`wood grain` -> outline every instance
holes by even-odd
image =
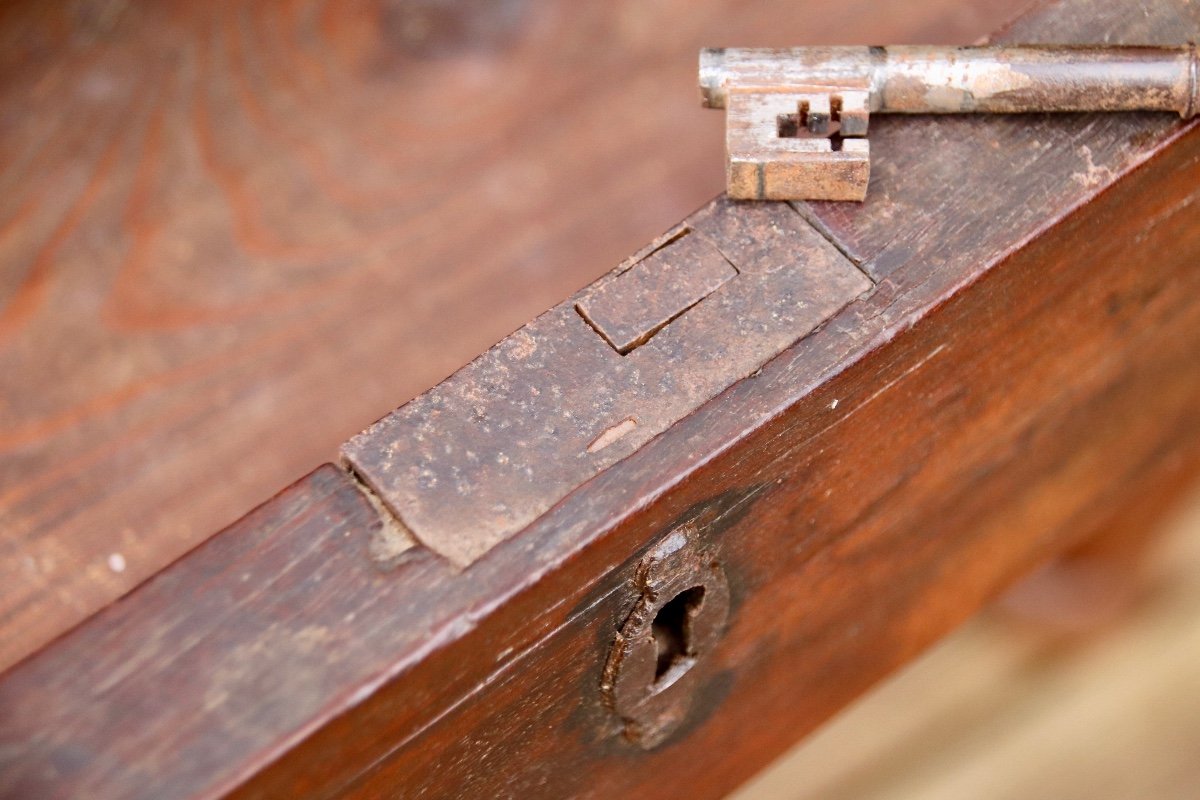
[[[1082,185],[1073,208],[1046,215],[1047,190],[1087,176],[1077,148],[1033,160],[1021,155],[1056,122],[1038,119],[997,139],[1004,176],[983,168],[959,176],[981,197],[1002,185],[1012,221],[1045,220],[991,232],[992,207],[960,202],[973,193],[958,187],[931,214],[892,220],[903,247],[876,289],[767,365],[566,497],[545,515],[462,572],[419,547],[384,573],[365,553],[378,516],[343,474],[323,470],[8,674],[0,684],[0,742],[5,790],[158,797],[166,786],[180,796],[389,796],[398,791],[454,796],[611,795],[715,796],[736,786],[760,765],[964,619],[1019,575],[1109,521],[1150,488],[1200,471],[1200,374],[1191,368],[1200,338],[1200,229],[1193,223],[1200,176],[1200,127],[1129,115],[1111,127],[1072,129],[1073,142],[1118,165]],[[638,598],[634,573],[644,552],[682,525],[704,541],[728,573],[731,605],[727,631],[695,673],[700,687],[690,717],[672,741],[648,753],[621,741],[621,723],[600,701],[600,676],[615,631]],[[860,223],[916,197],[928,198],[927,175],[902,172]],[[1035,11],[1028,24],[1052,28],[1086,16],[1091,0],[1063,0]],[[978,135],[967,120],[944,120],[937,131],[949,153]],[[1143,23],[1140,4],[1126,3],[1106,21],[1114,34]],[[1192,15],[1189,30],[1200,29],[1194,8],[1173,0],[1156,0],[1164,11]],[[1145,33],[1166,38],[1182,33],[1165,12],[1166,28]],[[160,608],[172,586],[188,601]],[[939,211],[960,223],[930,230]]]
[[[851,707],[734,795],[731,800],[940,800],[1008,800],[1049,796],[1061,800],[1132,800],[1192,797],[1200,780],[1194,745],[1200,738],[1200,594],[1200,496],[1194,488],[1182,508],[1176,503],[1164,525],[1149,526],[1159,535],[1143,568],[1133,605],[1098,629],[1064,632],[1062,628],[1014,615],[1002,607],[986,612]]]
[[[11,664],[94,612],[333,454],[347,436],[444,377],[491,343],[610,267],[721,188],[720,120],[695,104],[695,52],[713,43],[782,45],[836,40],[969,42],[1008,16],[1018,1],[763,2],[750,8],[731,2],[420,2],[403,3],[135,4],[108,2],[5,4],[0,15],[0,428],[0,667]]]
[[[1196,291],[1196,229],[1183,207],[1147,230],[1144,216],[1112,229],[1117,246],[1090,231],[1161,192],[1193,191],[1200,162],[1194,133],[1188,147],[1067,224],[1065,231],[1013,256],[973,290],[918,323],[884,362],[873,359],[847,372],[745,442],[677,484],[670,500],[625,518],[598,548],[616,555],[648,530],[666,531],[712,502],[713,487],[743,486],[710,534],[731,577],[736,609],[697,703],[701,710],[684,738],[634,761],[606,726],[602,706],[587,702],[606,638],[627,606],[607,595],[598,598],[529,654],[524,664],[499,671],[485,687],[351,785],[360,796],[382,796],[394,785],[445,795],[538,792],[554,796],[658,793],[668,797],[721,796],[790,739],[802,735],[915,654],[1044,557],[1069,545],[1180,469],[1193,479],[1200,469],[1200,376],[1188,368],[1200,339],[1200,308],[1176,302]],[[1138,231],[1179,245],[1178,261],[1139,249]],[[1098,334],[1133,336],[1125,313],[1134,313],[1144,343],[1117,347]],[[1039,348],[1034,342],[1056,340],[1062,324],[1082,340],[1070,347]],[[545,535],[580,512],[576,505],[545,521]],[[827,410],[834,398],[851,407],[842,415]],[[691,435],[714,420],[702,412]],[[737,418],[730,404],[720,404],[720,414]],[[1126,298],[1110,316],[1110,297]],[[1091,346],[1108,352],[1104,359],[1087,354]],[[607,489],[592,485],[593,500]]]

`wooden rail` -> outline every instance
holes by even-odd
[[[190,797],[241,796],[719,796],[954,626],[1034,564],[1076,543],[1150,488],[1179,484],[1200,468],[1200,225],[1200,131],[1166,115],[1132,114],[1049,118],[880,120],[873,131],[878,167],[865,205],[735,205],[719,198],[684,223],[716,247],[738,273],[693,306],[701,310],[762,257],[775,269],[810,257],[808,249],[780,262],[771,247],[781,235],[804,236],[829,259],[819,287],[844,279],[846,290],[778,352],[738,362],[739,380],[705,384],[693,407],[673,411],[632,449],[519,507],[529,510],[446,537],[409,515],[412,473],[392,470],[417,427],[403,415],[366,433],[347,451],[351,468],[323,466],[3,677],[0,683],[0,796]],[[1139,4],[1066,0],[1040,6],[1004,31],[998,40],[1180,43],[1200,32],[1200,11],[1184,0],[1156,0],[1152,16]],[[633,623],[653,611],[668,667],[686,665],[669,704],[642,719],[646,705],[616,699],[613,654],[622,637],[650,635]],[[723,590],[729,605],[702,647],[660,612],[679,597],[690,620]],[[490,370],[482,359],[453,380],[460,397],[478,390],[481,420],[496,422]],[[518,332],[491,354],[550,345],[536,327]],[[689,309],[647,341],[670,342],[696,318]],[[464,453],[475,441],[466,425],[441,443]],[[505,459],[518,464],[530,437],[517,437]],[[578,329],[623,360],[580,316]],[[517,384],[542,391],[554,382],[552,374]],[[513,509],[510,483],[487,483]],[[669,348],[666,365],[685,363],[687,352]],[[703,331],[732,338],[719,318]],[[613,395],[637,407],[641,394]]]

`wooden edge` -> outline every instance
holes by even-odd
[[[6,673],[0,687],[1,796],[374,796],[397,788],[450,795],[632,791],[691,796],[720,794],[951,627],[1034,562],[1071,544],[1075,535],[1171,470],[1195,471],[1200,391],[1191,360],[1200,340],[1197,231],[1188,214],[1199,186],[1196,126],[1170,128],[1153,119],[1125,120],[1113,128],[1080,126],[1070,133],[1095,159],[1116,158],[1107,177],[1077,171],[1079,151],[1027,178],[1033,188],[1082,181],[1070,215],[1009,239],[932,236],[924,213],[881,246],[882,227],[815,208],[811,216],[880,281],[879,289],[635,453],[577,489],[519,535],[499,544],[464,573],[420,547],[408,548],[387,571],[369,556],[368,541],[383,524],[377,509],[344,472],[325,466],[82,626]],[[643,597],[642,556],[680,528],[721,566],[730,587],[730,611],[718,643],[695,668],[680,725],[658,749],[644,750],[628,735],[628,722],[604,702],[600,685],[615,633]],[[894,209],[920,195],[923,175],[880,194]],[[1062,3],[1034,14],[1045,24],[1073,17],[1074,3]],[[974,126],[945,123],[944,138],[973,146]],[[982,224],[966,213],[958,227]],[[1038,208],[1047,194],[1021,200]]]

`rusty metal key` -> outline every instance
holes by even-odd
[[[864,200],[870,169],[867,131],[870,113],[910,113],[914,114],[1121,111],[1139,110],[1172,111],[1187,120],[1200,111],[1200,62],[1195,44],[1180,47],[1039,45],[1007,47],[864,46],[810,47],[787,49],[702,49],[699,77],[704,106],[727,109],[727,192],[734,199]]]

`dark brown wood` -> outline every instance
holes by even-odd
[[[343,471],[327,464],[144,584],[128,601],[109,608],[21,669],[0,690],[4,733],[0,745],[0,794],[6,797],[114,797],[134,793],[147,797],[202,796],[232,788],[273,749],[287,746],[280,732],[299,732],[349,699],[345,693],[365,676],[385,668],[387,660],[376,657],[417,631],[395,626],[397,606],[389,600],[407,588],[374,566],[365,547],[381,523],[375,510]],[[13,749],[46,752],[49,762],[12,760]],[[80,690],[89,698],[82,706],[60,702]],[[61,653],[73,666],[64,672],[55,653]],[[367,630],[379,648],[364,647]],[[218,718],[223,732],[213,737]],[[36,716],[23,710],[41,708]]]
[[[720,120],[695,107],[695,53],[719,40],[782,45],[844,38],[849,30],[874,40],[968,42],[1006,19],[1023,0],[801,0],[774,0],[749,7],[727,0],[618,4],[602,0],[370,0],[352,3],[30,2],[0,6],[0,289],[0,667],[7,667],[103,607],[284,486],[331,458],[346,437],[448,375],[496,340],[598,276],[721,189]]]
[[[1046,119],[988,130],[972,120],[943,120],[881,130],[896,158],[860,211],[801,207],[879,286],[756,372],[582,485],[517,535],[501,541],[463,572],[422,546],[410,547],[388,571],[369,556],[370,539],[382,529],[378,509],[344,473],[327,467],[0,680],[0,786],[7,795],[178,796],[396,796],[719,795],[963,619],[1017,576],[1101,525],[1147,489],[1200,471],[1200,234],[1194,210],[1200,187],[1200,128],[1131,115],[1115,118]],[[625,722],[604,703],[601,683],[616,634],[644,593],[636,571],[646,554],[684,527],[727,575],[731,607],[722,637],[690,673],[697,686],[686,719],[667,742],[649,752],[624,739]],[[1160,15],[1147,22],[1140,3],[1110,3],[1097,15],[1087,0],[1068,0],[1038,9],[1022,24],[1055,35],[1071,30],[1165,40],[1200,30],[1195,7],[1159,0]],[[946,157],[980,155],[953,185],[937,183]]]
[[[853,367],[729,454],[699,470],[670,500],[625,520],[602,546],[608,553],[635,546],[647,530],[666,533],[685,520],[719,518],[703,528],[730,575],[735,612],[696,701],[697,713],[683,738],[635,761],[597,702],[589,703],[601,651],[631,601],[619,593],[576,601],[577,615],[468,699],[354,785],[365,796],[381,796],[394,787],[422,788],[445,796],[499,793],[718,795],[960,621],[1010,581],[1180,470],[1194,478],[1200,468],[1200,378],[1192,367],[1200,336],[1200,309],[1193,301],[1200,241],[1187,209],[1161,199],[1193,196],[1200,169],[1200,138],[1193,132],[1186,143],[1032,247],[1014,255],[972,289],[927,318],[889,348],[893,356]],[[1173,255],[1145,248],[1143,235],[1172,240]],[[1127,212],[1164,202],[1149,218]],[[690,434],[716,420],[702,411]],[[545,524],[568,525],[575,507]],[[713,486],[743,488],[714,500]],[[1111,226],[1112,239],[1094,236],[1096,225]]]

